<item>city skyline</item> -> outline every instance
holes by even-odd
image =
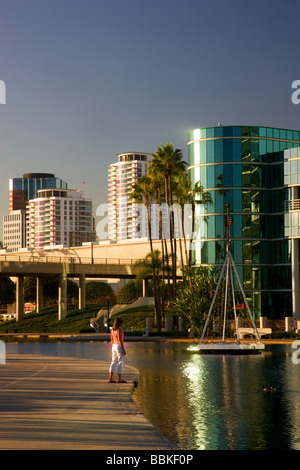
[[[226,2],[181,1],[125,2],[118,1],[113,4],[94,0],[52,0],[25,2],[21,0],[1,0],[1,66],[0,78],[6,84],[6,104],[0,104],[1,145],[0,220],[9,211],[8,180],[28,172],[50,172],[68,182],[70,188],[82,189],[84,183],[85,196],[93,200],[94,211],[108,200],[108,168],[120,152],[154,153],[158,146],[171,142],[175,148],[181,148],[186,162],[188,131],[200,127],[241,124],[300,129],[300,106],[292,102],[292,83],[300,77],[297,63],[300,34],[297,21],[300,8],[298,2],[291,0],[284,3],[276,0],[254,1],[250,4],[233,0]]]

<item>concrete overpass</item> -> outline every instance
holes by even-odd
[[[22,261],[21,259],[17,260],[8,260],[8,256],[0,256],[0,276],[7,276],[16,278],[16,321],[22,321],[24,314],[24,278],[31,276],[37,277],[37,312],[41,311],[43,303],[43,277],[48,276],[58,276],[59,280],[58,301],[58,312],[59,320],[63,318],[67,315],[67,277],[79,278],[79,309],[85,308],[85,283],[86,277],[91,278],[103,278],[107,279],[111,278],[130,279],[135,278],[139,271],[139,268],[134,268],[134,262],[137,260],[112,260],[106,259],[96,260],[92,263],[79,263],[78,260],[72,260],[62,257],[58,261],[51,257],[42,258],[38,261],[34,260]]]
[[[0,253],[0,276],[7,276],[16,278],[16,320],[21,321],[24,316],[24,278],[31,276],[37,277],[37,312],[41,312],[43,303],[43,277],[48,276],[58,276],[59,280],[58,299],[58,314],[59,320],[65,318],[67,314],[67,277],[79,279],[79,309],[85,308],[85,278],[112,279],[134,279],[141,268],[133,267],[137,260],[145,257],[149,250],[149,240],[137,240],[115,244],[108,242],[73,248],[65,248],[48,250],[7,253],[2,249]],[[160,249],[162,241],[157,241],[154,245],[154,249]],[[178,276],[181,277],[180,262],[178,258]],[[128,253],[132,258],[125,258]],[[112,257],[102,256],[107,254]]]

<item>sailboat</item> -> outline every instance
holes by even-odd
[[[216,289],[207,317],[200,341],[197,347],[201,352],[222,353],[258,353],[266,347],[262,342],[254,320],[241,282],[236,268],[230,248],[230,231],[231,219],[229,216],[229,208],[227,204],[227,242],[226,249],[227,253],[222,268]],[[222,341],[213,340],[209,341],[204,341],[211,316],[215,306],[217,297],[221,287],[221,283],[225,281],[225,291],[222,297],[223,328],[222,329]],[[252,340],[248,342],[240,342],[237,310],[240,307],[236,305],[236,291],[234,288],[234,277],[238,286],[244,302],[242,305],[243,309],[247,311],[252,326],[252,330],[256,340]],[[225,340],[226,323],[228,316],[228,299],[230,295],[233,305],[232,309],[234,313],[234,331],[235,340]],[[218,324],[218,330],[220,330],[221,323],[219,319]]]

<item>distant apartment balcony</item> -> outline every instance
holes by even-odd
[[[300,199],[291,200],[285,201],[284,206],[284,212],[285,210],[284,219],[284,231],[285,237],[294,238],[300,238]]]
[[[300,199],[297,199],[293,200],[289,200],[285,201],[284,206],[284,210],[285,212],[294,211],[299,211],[300,209]]]

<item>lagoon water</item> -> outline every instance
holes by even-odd
[[[269,345],[262,354],[250,356],[236,355],[200,355],[190,343],[176,342],[153,343],[149,342],[128,342],[126,362],[140,370],[140,382],[134,393],[134,398],[141,411],[154,425],[182,450],[276,450],[300,450],[300,366],[292,362],[292,354],[296,351],[289,345]],[[110,363],[111,352],[109,343],[95,342],[70,342],[52,343],[7,343],[7,353],[40,354],[98,359]],[[264,385],[280,388],[280,391],[267,392],[262,390]],[[123,377],[126,378],[126,368]]]

